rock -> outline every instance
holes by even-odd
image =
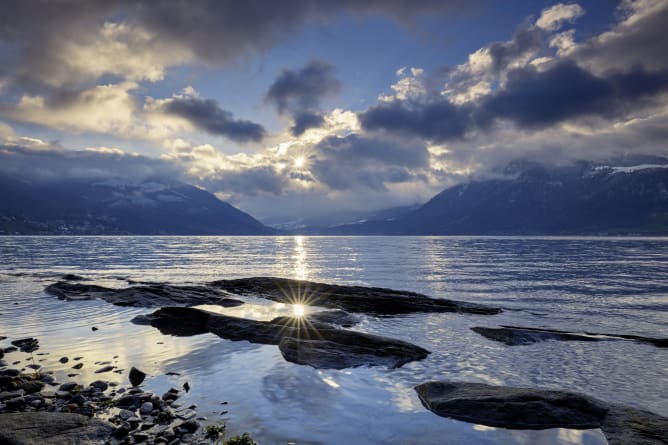
[[[110,303],[121,306],[146,307],[157,307],[175,305],[191,306],[202,304],[214,304],[226,307],[240,306],[244,302],[228,298],[226,293],[212,287],[200,286],[175,286],[163,284],[156,284],[133,286],[122,289],[115,289],[94,285],[61,281],[45,287],[46,292],[61,299],[74,301],[81,300],[102,299]]]
[[[182,386],[185,391],[188,392],[189,392],[190,388],[190,386],[188,382],[185,382]]]
[[[568,392],[536,389],[495,386],[477,383],[446,382],[432,381],[415,387],[419,397],[425,407],[438,415],[464,421],[495,427],[515,429],[532,429],[563,428],[580,429],[601,428],[610,445],[652,445],[665,444],[665,439],[668,435],[668,419],[649,412],[608,403],[589,397]]]
[[[141,371],[134,367],[132,367],[129,373],[129,379],[131,383],[133,386],[137,386],[141,384],[144,380],[146,376],[146,374],[142,371]]]
[[[40,391],[44,388],[45,384],[39,381],[27,381],[18,386],[22,389],[28,394],[31,394],[36,393]]]
[[[55,382],[55,378],[51,375],[47,374],[43,374],[40,378],[40,381],[47,384],[51,384]]]
[[[71,392],[59,390],[55,392],[55,394],[56,398],[61,399],[69,400],[72,396]]]
[[[421,312],[453,312],[483,314],[499,314],[502,309],[471,303],[433,298],[413,292],[371,287],[336,285],[272,277],[255,277],[241,279],[213,281],[208,286],[241,295],[253,295],[288,304],[297,302],[297,294],[311,305],[320,306],[356,313],[365,313],[373,315],[391,315]]]
[[[616,334],[605,334],[589,332],[578,333],[549,329],[507,326],[503,326],[498,328],[480,327],[471,327],[473,331],[489,339],[501,342],[510,346],[525,345],[548,340],[569,341],[605,341],[618,340],[633,341],[650,344],[660,348],[668,348],[668,338],[651,338],[632,335]]]
[[[148,401],[149,402],[144,402],[140,407],[140,413],[146,415],[147,415],[151,414],[154,408],[152,402]]]
[[[19,389],[15,391],[4,391],[0,392],[0,400],[5,400],[23,396],[25,395],[25,391],[21,389]]]
[[[70,402],[79,406],[81,406],[86,402],[86,398],[80,394],[75,394],[70,400]]]
[[[329,325],[307,325],[288,326],[271,322],[250,320],[218,314],[194,308],[168,307],[159,310],[150,315],[152,325],[165,334],[186,336],[210,332],[228,340],[246,340],[253,343],[278,345],[285,359],[295,363],[309,365],[318,368],[342,369],[348,367],[382,365],[392,367],[399,367],[411,361],[424,359],[429,354],[427,350],[403,341],[342,329]]]
[[[109,365],[108,365],[106,366],[105,366],[96,370],[95,373],[102,373],[109,372],[115,369],[117,367]]]
[[[69,358],[67,357],[61,357],[59,360],[60,363],[64,363],[63,364],[68,362],[69,360]]]
[[[60,277],[64,280],[69,281],[82,281],[87,280],[83,277],[75,274],[65,274]]]
[[[25,412],[23,413],[4,414],[0,416],[0,443],[28,445],[61,445],[88,444],[92,445],[103,444],[113,430],[113,426],[108,423],[98,419],[90,419],[84,416],[76,414],[41,412]]]
[[[11,342],[11,344],[19,348],[20,351],[27,353],[31,353],[39,349],[39,341],[34,338],[26,338],[17,340]]]
[[[66,382],[68,383],[64,383],[59,386],[59,390],[63,391],[67,391],[70,392],[74,390],[79,390],[82,388],[75,382]]]
[[[194,433],[198,429],[200,425],[199,424],[196,420],[187,420],[180,424],[179,427],[184,429],[189,433]]]
[[[130,418],[135,416],[135,412],[127,409],[121,409],[118,414],[120,418],[124,421],[125,421]]]
[[[135,410],[141,406],[142,402],[140,398],[134,395],[125,395],[116,401],[116,406],[120,408]]]
[[[94,331],[98,331],[99,329],[96,327],[94,326],[90,328],[92,329],[90,330]]]
[[[3,402],[8,410],[19,410],[25,407],[26,403],[26,401],[24,397],[21,396],[13,398],[4,400]]]
[[[89,385],[92,387],[100,389],[101,391],[105,391],[107,390],[109,385],[105,382],[101,380],[97,380],[93,382]]]
[[[82,363],[77,363],[76,365],[72,366],[72,369],[80,369],[85,365]]]

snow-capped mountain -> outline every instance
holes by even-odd
[[[415,211],[409,212],[391,221],[373,221],[362,224],[339,226],[331,232],[341,234],[606,234],[668,234],[668,158],[614,160],[609,163],[578,162],[565,166],[549,166],[524,160],[512,162],[493,179],[473,181],[444,190]]]

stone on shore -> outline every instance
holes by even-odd
[[[50,412],[21,412],[19,413],[7,413],[0,415],[0,442],[15,445],[54,445],[103,444],[109,437],[115,426],[107,422],[77,414]]]
[[[431,381],[414,387],[421,401],[426,408],[438,415],[463,421],[495,427],[515,429],[535,429],[558,428],[584,429],[601,428],[610,445],[652,445],[665,444],[668,436],[668,419],[647,411],[611,404],[586,396],[568,392],[536,389],[495,386],[477,383]]]
[[[215,288],[203,286],[175,286],[164,284],[138,285],[120,289],[107,288],[97,285],[60,281],[46,287],[45,292],[64,300],[78,301],[82,300],[101,299],[118,306],[147,307],[157,307],[175,305],[189,306],[203,304],[212,304],[227,307],[232,307],[245,304],[241,301],[228,298],[228,294]]]
[[[146,374],[142,371],[141,371],[134,367],[132,367],[129,372],[129,379],[130,383],[134,386],[137,386],[141,384],[144,380],[146,376]]]
[[[208,284],[211,287],[240,295],[253,295],[288,304],[299,302],[306,304],[342,310],[354,313],[363,313],[382,316],[423,312],[453,312],[477,314],[499,314],[502,309],[472,303],[433,298],[413,292],[371,287],[338,285],[271,277],[254,277],[238,279],[214,281]]]
[[[526,345],[549,340],[566,341],[585,341],[589,342],[618,340],[633,341],[650,344],[660,348],[664,348],[668,347],[668,338],[652,338],[633,335],[615,334],[605,334],[589,332],[576,333],[551,329],[508,326],[502,326],[497,328],[481,327],[476,326],[471,328],[471,330],[489,339],[504,343],[510,346]]]
[[[147,316],[141,316],[138,320],[142,323],[148,322],[164,334],[182,336],[196,335],[211,332],[222,338],[235,341],[246,340],[252,343],[278,345],[285,359],[295,363],[308,365],[318,368],[327,368],[338,369],[360,366],[380,366],[399,367],[406,363],[426,358],[429,352],[421,347],[399,340],[352,331],[321,323],[315,324],[307,323],[295,317],[292,325],[287,322],[288,317],[282,317],[280,323],[250,320],[218,314],[194,308],[174,307],[165,307]]]

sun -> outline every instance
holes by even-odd
[[[303,317],[305,314],[305,309],[304,305],[300,304],[293,304],[293,316],[298,317]]]
[[[294,167],[298,168],[302,168],[305,164],[306,160],[304,156],[299,156],[294,159]]]

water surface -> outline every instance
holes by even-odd
[[[91,381],[100,377],[95,362],[110,360],[122,370],[134,365],[151,374],[146,383],[151,390],[160,391],[189,382],[192,388],[182,403],[195,403],[208,422],[225,421],[231,433],[250,432],[264,444],[383,444],[605,444],[599,430],[576,431],[572,430],[518,431],[490,428],[438,417],[423,408],[413,390],[413,385],[436,379],[570,390],[668,415],[668,353],[653,346],[627,341],[583,342],[546,342],[513,348],[486,339],[468,329],[473,326],[510,325],[668,337],[668,238],[336,237],[1,237],[0,242],[0,334],[11,338],[37,336],[48,355],[34,357],[46,368],[55,370],[64,382],[72,364],[59,364],[60,356],[83,356],[85,364],[76,378]],[[195,284],[229,277],[274,276],[344,284],[379,286],[421,292],[432,296],[500,306],[507,310],[500,315],[420,314],[390,318],[365,317],[356,329],[410,341],[433,352],[427,359],[398,369],[358,368],[338,371],[314,369],[285,362],[276,347],[227,341],[210,334],[186,338],[164,336],[151,327],[130,324],[132,317],[152,310],[116,307],[101,301],[65,302],[45,294],[42,289],[63,273],[77,273],[105,286],[126,287],[129,280]],[[235,315],[265,320],[293,309],[262,299],[249,299],[250,305],[224,310]],[[25,353],[6,354],[5,361],[26,360]],[[111,373],[104,377],[121,382],[125,376]],[[179,372],[181,376],[165,376],[166,372]]]

